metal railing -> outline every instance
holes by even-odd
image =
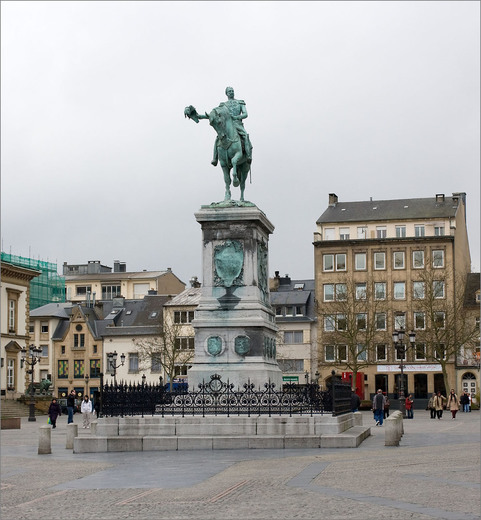
[[[310,415],[327,414],[340,415],[351,411],[350,402],[351,390],[349,385],[336,380],[325,390],[321,390],[318,384],[314,383],[303,385],[292,383],[286,384],[279,390],[270,382],[265,384],[263,389],[256,389],[253,384],[248,383],[237,389],[228,381],[224,383],[219,375],[214,374],[210,381],[200,384],[198,389],[169,391],[163,385],[118,383],[104,385],[101,375],[100,416],[132,416],[136,415],[187,416],[224,415],[228,416],[275,415]]]

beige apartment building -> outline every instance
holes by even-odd
[[[66,301],[88,303],[98,301],[110,301],[114,298],[121,296],[127,299],[141,299],[152,291],[159,295],[177,295],[185,289],[185,284],[168,268],[164,271],[150,271],[128,272],[125,263],[114,261],[114,270],[107,266],[103,265],[98,261],[89,261],[88,264],[70,265],[63,263],[63,273],[65,277]]]
[[[466,224],[466,193],[455,193],[451,196],[438,194],[430,198],[351,202],[340,202],[336,194],[330,194],[328,207],[317,221],[317,227],[314,238],[316,299],[318,303],[318,344],[321,381],[328,379],[333,368],[339,372],[353,371],[353,366],[363,374],[363,392],[367,400],[379,387],[396,398],[400,387],[400,362],[402,357],[405,394],[412,393],[415,398],[424,399],[435,390],[444,390],[444,373],[453,387],[456,383],[456,354],[450,347],[449,324],[470,270],[470,256]],[[392,333],[401,330],[405,331],[406,356],[393,345]],[[348,338],[351,327],[350,341],[360,343],[349,348],[341,338]],[[412,330],[416,335],[416,341],[411,349],[408,334]],[[439,341],[432,340],[433,330],[439,331]]]

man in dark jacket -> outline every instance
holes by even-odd
[[[357,412],[361,403],[360,397],[358,396],[354,390],[352,390],[351,397],[351,411],[353,412]]]
[[[48,413],[50,420],[53,429],[56,428],[56,423],[57,417],[61,415],[61,408],[59,404],[58,403],[56,398],[53,398],[48,410]]]
[[[379,389],[373,399],[373,404],[374,418],[376,422],[376,426],[382,426],[383,422],[385,402],[385,397],[383,394],[381,389]]]
[[[73,417],[74,411],[76,394],[74,389],[73,391],[73,388],[67,398],[67,406],[68,420],[68,424],[73,423]]]

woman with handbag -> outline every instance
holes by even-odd
[[[53,398],[51,404],[49,405],[48,414],[50,422],[52,425],[52,429],[56,429],[56,423],[57,417],[61,415],[61,409],[59,404],[58,403],[56,398]]]
[[[456,417],[456,414],[459,409],[459,401],[458,397],[455,393],[454,389],[451,389],[451,391],[448,398],[447,404],[447,408],[451,411],[453,421]]]

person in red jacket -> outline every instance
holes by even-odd
[[[413,419],[413,401],[412,396],[413,395],[409,394],[405,401],[406,417],[408,419]]]

